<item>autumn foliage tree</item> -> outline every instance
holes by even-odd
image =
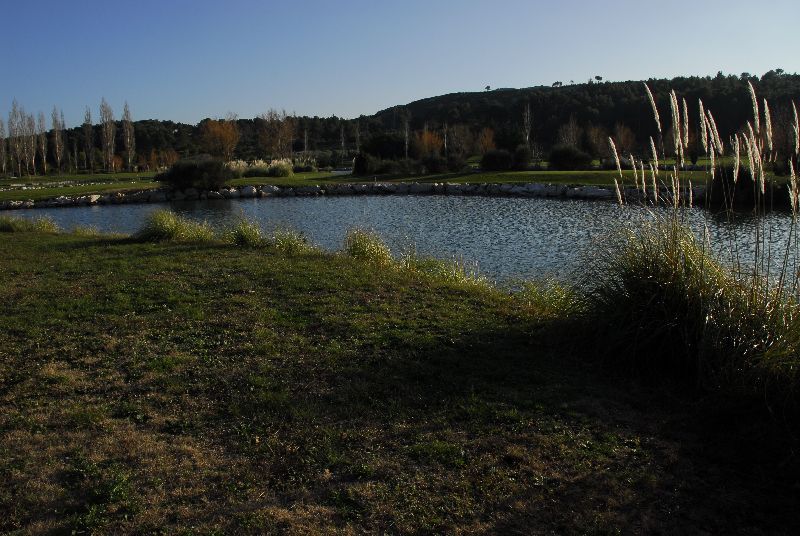
[[[259,137],[261,144],[265,151],[267,156],[278,158],[283,158],[290,157],[292,153],[292,146],[296,133],[296,121],[295,117],[290,116],[284,111],[279,112],[273,109],[271,109],[259,116],[261,123]]]
[[[494,130],[490,128],[483,128],[478,137],[477,143],[481,154],[485,154],[492,150],[496,148],[494,137]]]
[[[230,161],[232,157],[240,136],[235,117],[230,117],[226,119],[212,120],[206,120],[202,125],[200,129],[201,140],[204,150],[213,155],[221,157],[225,161]]]
[[[417,134],[417,143],[421,155],[426,156],[437,156],[440,154],[443,147],[443,138],[439,133],[429,130],[425,130]]]

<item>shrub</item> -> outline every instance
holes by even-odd
[[[34,219],[28,219],[9,216],[0,216],[0,232],[33,232],[56,233],[60,230],[57,224],[51,219],[46,217]]]
[[[358,259],[363,260],[376,265],[389,265],[392,261],[391,253],[388,247],[380,238],[376,233],[357,228],[348,230],[345,239],[344,248],[346,253],[352,257]]]
[[[532,159],[532,153],[529,147],[525,145],[521,145],[516,148],[513,157],[513,165],[514,169],[519,170],[526,170],[530,166]]]
[[[267,177],[269,172],[269,165],[265,163],[260,164],[256,164],[252,165],[245,171],[243,176],[248,178],[253,177]]]
[[[493,149],[484,154],[481,160],[481,169],[488,171],[506,171],[511,169],[513,161],[512,155],[508,151],[500,149]]]
[[[687,227],[674,219],[641,225],[637,231],[628,231],[610,255],[600,255],[589,273],[588,325],[598,334],[593,346],[601,348],[604,361],[624,371],[661,378],[667,376],[706,391],[716,390],[735,398],[746,397],[761,398],[774,407],[790,405],[797,406],[798,322],[800,308],[795,300],[751,273],[740,275],[723,267]]]
[[[356,176],[362,176],[375,174],[378,168],[378,161],[373,157],[363,152],[355,156],[352,174]]]
[[[553,148],[550,153],[549,158],[550,168],[558,170],[581,170],[586,169],[590,166],[592,159],[590,155],[573,146],[565,145],[561,145]]]
[[[234,245],[253,248],[260,247],[265,245],[265,241],[260,228],[257,224],[242,217],[226,231],[225,238]]]
[[[285,228],[275,230],[272,236],[271,241],[272,246],[278,251],[287,255],[295,255],[310,252],[315,249],[309,242],[303,233],[290,229]]]
[[[291,161],[287,159],[281,160],[275,160],[271,162],[267,170],[267,176],[272,177],[291,177],[293,174],[293,167]]]
[[[234,176],[234,172],[220,160],[205,156],[200,156],[189,159],[185,159],[177,162],[167,171],[158,175],[156,179],[176,189],[181,190],[189,188],[194,188],[202,190],[217,190]]]
[[[157,210],[149,215],[144,225],[133,237],[138,240],[148,242],[170,241],[179,242],[200,242],[213,240],[214,236],[213,230],[205,223],[199,223],[184,218],[168,210]]]

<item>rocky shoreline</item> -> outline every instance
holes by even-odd
[[[213,191],[200,191],[192,188],[182,191],[163,189],[156,189],[73,196],[61,196],[45,200],[7,201],[0,202],[0,210],[28,209],[116,204],[153,203],[188,200],[203,200],[244,198],[378,195],[467,195],[497,197],[556,198],[616,201],[616,192],[611,188],[595,186],[572,186],[555,184],[535,183],[517,184],[513,183],[493,184],[431,183],[350,183],[292,187],[281,187],[272,185],[231,187]],[[622,192],[626,202],[653,201],[652,193],[648,191],[647,200],[640,190],[627,186]],[[702,204],[706,188],[698,186],[691,189],[694,204]],[[662,188],[658,197],[663,200],[671,199],[671,191]],[[690,195],[687,190],[683,195]]]

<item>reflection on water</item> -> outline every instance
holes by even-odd
[[[599,202],[576,200],[438,196],[360,196],[356,197],[307,197],[174,202],[168,207],[190,218],[207,221],[215,227],[224,227],[241,215],[260,221],[265,231],[280,226],[288,226],[304,232],[314,243],[331,250],[340,248],[347,228],[358,226],[373,229],[379,233],[396,254],[413,246],[420,253],[478,263],[480,271],[496,279],[534,278],[552,275],[569,279],[602,250],[600,240],[624,222],[635,224],[648,214],[646,209]],[[91,226],[105,232],[132,233],[138,229],[147,214],[167,205],[143,204],[44,209],[15,212],[26,217],[50,216],[65,230],[77,226]],[[753,218],[738,217],[732,222],[726,217],[695,209],[684,213],[692,228],[700,234],[708,233],[711,243],[728,257],[733,250],[744,263],[753,256],[756,225]],[[765,217],[766,238],[775,252],[773,263],[780,263],[791,226],[790,216],[773,212]]]

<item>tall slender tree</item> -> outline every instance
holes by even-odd
[[[126,154],[128,171],[133,171],[133,164],[135,161],[135,131],[129,107],[127,101],[126,101],[124,105],[123,118],[122,116],[123,130],[123,136]]]
[[[88,170],[92,173],[94,172],[94,150],[95,146],[93,126],[91,110],[87,105],[85,109],[84,120],[82,125],[84,152],[84,168]]]
[[[6,165],[7,161],[6,144],[6,134],[4,122],[0,118],[0,172],[4,177],[6,174]]]
[[[530,102],[527,102],[523,111],[523,133],[525,141],[526,146],[531,150],[531,134],[533,122],[533,116],[530,104]]]
[[[62,121],[63,112],[59,115],[58,109],[54,106],[51,112],[52,136],[53,146],[53,160],[55,161],[58,172],[60,174],[62,170],[61,164],[64,152],[64,136],[63,134],[64,126],[61,121]]]
[[[36,158],[37,150],[36,127],[36,120],[33,114],[28,114],[25,116],[24,127],[24,149],[26,160],[26,170],[29,175],[36,172]]]
[[[37,119],[36,133],[37,141],[37,146],[41,160],[43,173],[45,176],[47,173],[47,147],[48,149],[47,130],[44,112],[39,111]]]
[[[22,166],[24,158],[23,143],[23,134],[25,118],[24,110],[19,104],[15,98],[12,102],[12,108],[9,114],[8,124],[9,136],[9,148],[12,161],[12,172],[15,163],[17,170],[17,175],[22,177]]]
[[[102,97],[100,107],[100,119],[102,130],[102,134],[101,139],[104,163],[108,171],[114,171],[114,156],[115,142],[116,126],[112,109],[106,100]]]

